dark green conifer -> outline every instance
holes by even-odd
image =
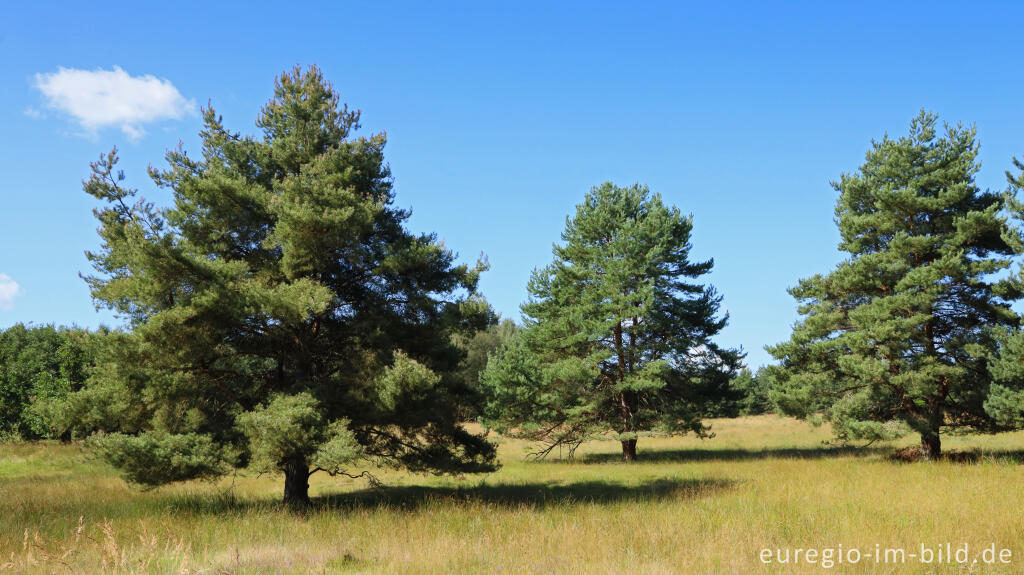
[[[1001,330],[999,334],[999,347],[991,362],[990,367],[994,380],[985,403],[986,412],[993,418],[997,425],[1009,429],[1024,429],[1024,331],[1019,328]],[[1024,203],[1017,198],[1017,194],[1024,189],[1024,161],[1014,158],[1013,163],[1018,172],[1006,171],[1008,183],[1008,207],[1017,222],[1024,222]],[[1024,253],[1024,236],[1017,234],[1011,234],[1006,237],[1019,253]],[[1019,289],[1024,289],[1024,264],[1011,279]]]
[[[554,263],[533,273],[528,285],[529,301],[523,304],[524,331],[491,359],[480,380],[486,394],[485,421],[503,433],[549,442],[547,450],[566,444],[571,451],[588,438],[612,431],[621,442],[624,460],[635,460],[638,434],[652,430],[670,433],[690,431],[703,435],[707,430],[699,418],[705,403],[722,395],[741,357],[736,351],[721,348],[711,339],[725,326],[727,318],[718,314],[721,299],[711,287],[694,282],[712,269],[712,261],[690,262],[692,218],[663,203],[660,196],[639,185],[623,188],[607,183],[592,189],[562,232],[562,244],[553,246]]]
[[[452,376],[464,354],[452,343],[458,334],[468,337],[491,321],[492,312],[475,290],[481,269],[459,265],[433,235],[413,235],[403,225],[410,213],[394,207],[391,175],[383,157],[384,134],[354,138],[359,122],[315,67],[283,74],[257,122],[262,139],[229,132],[211,108],[205,111],[201,153],[197,158],[180,149],[167,153],[168,170],[149,172],[157,184],[170,190],[175,204],[163,210],[134,199],[135,191],[123,188],[113,152],[96,163],[84,190],[106,203],[96,211],[104,248],[89,256],[99,274],[87,278],[95,300],[129,319],[131,331],[101,359],[89,401],[105,397],[110,411],[123,418],[118,427],[133,433],[106,436],[103,451],[134,481],[151,484],[220,474],[246,462],[263,470],[285,472],[285,502],[299,505],[308,499],[308,476],[319,470],[334,474],[372,465],[393,465],[417,471],[476,472],[494,468],[494,448],[482,437],[466,431],[455,418],[463,390]]]
[[[909,136],[873,142],[859,171],[843,175],[833,186],[839,193],[835,214],[841,237],[840,249],[850,254],[830,273],[803,280],[789,292],[799,301],[802,318],[789,341],[768,349],[782,364],[774,372],[775,399],[783,412],[805,418],[821,411],[841,438],[887,439],[912,430],[920,435],[923,456],[935,457],[941,454],[940,432],[947,428],[993,429],[993,421],[983,408],[992,380],[988,367],[998,328],[1016,326],[1019,318],[1009,307],[1020,291],[993,276],[1008,267],[1015,248],[1007,240],[1013,236],[1002,213],[1008,195],[980,190],[976,184],[978,145],[974,129],[948,125],[940,136],[935,115],[923,112],[912,121]]]

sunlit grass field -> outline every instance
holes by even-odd
[[[215,484],[195,483],[145,491],[130,487],[79,446],[41,443],[0,445],[0,573],[511,573],[811,573],[834,572],[907,573],[1024,573],[1024,433],[944,438],[944,450],[971,454],[960,462],[902,463],[888,457],[899,445],[874,445],[861,449],[828,445],[829,430],[773,415],[713,421],[716,438],[641,438],[639,463],[619,463],[617,443],[596,441],[581,447],[574,460],[528,460],[529,444],[499,439],[502,469],[489,475],[454,478],[383,472],[384,489],[372,489],[362,480],[339,480],[317,475],[312,478],[313,508],[298,514],[279,505],[283,479],[240,475]],[[908,555],[947,544],[954,550],[968,545],[968,563],[868,558],[824,568],[821,553],[902,549]],[[993,545],[1012,552],[1010,563],[972,563]],[[790,551],[791,563],[761,562],[762,549]],[[792,563],[794,549],[819,549],[818,561]]]

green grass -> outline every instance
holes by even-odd
[[[971,454],[961,462],[901,463],[888,458],[898,444],[855,449],[826,446],[828,431],[791,420],[767,416],[714,422],[716,438],[641,438],[638,463],[619,463],[616,442],[593,442],[580,449],[575,460],[526,461],[529,444],[501,441],[502,470],[489,475],[446,478],[391,472],[381,475],[388,487],[374,490],[361,481],[313,476],[314,507],[300,514],[279,505],[282,479],[239,475],[216,484],[194,483],[144,491],[130,487],[79,447],[47,443],[0,445],[0,568],[19,573],[643,573],[817,573],[830,571],[817,564],[762,565],[760,549],[904,548],[908,553],[946,542],[979,550],[992,544],[1013,551],[1010,565],[878,564],[869,561],[835,567],[832,571],[886,573],[1021,573],[1024,566],[1024,433],[945,438],[944,449]]]

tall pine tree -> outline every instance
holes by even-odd
[[[317,470],[335,474],[373,465],[395,465],[416,471],[473,472],[493,469],[494,447],[460,426],[455,415],[465,391],[453,375],[464,353],[452,344],[455,334],[469,337],[492,319],[490,308],[475,292],[480,269],[454,264],[454,256],[431,235],[413,235],[403,227],[409,213],[393,206],[391,177],[383,156],[384,136],[352,137],[359,121],[315,67],[283,74],[257,122],[262,139],[228,132],[212,109],[206,110],[200,158],[179,149],[168,154],[169,170],[150,172],[154,180],[173,194],[174,206],[163,209],[133,198],[135,191],[123,187],[114,152],[97,162],[84,190],[107,204],[97,211],[104,248],[89,256],[99,274],[88,279],[94,299],[130,320],[130,331],[108,348],[82,401],[102,400],[125,434],[107,435],[102,443],[104,454],[132,480],[148,484],[219,475],[240,464],[285,474],[284,501],[298,505],[308,500],[308,477]]]
[[[1000,332],[998,350],[991,362],[990,369],[994,379],[989,395],[985,403],[986,412],[992,417],[999,426],[1008,429],[1024,429],[1024,330],[1018,329],[1005,329]],[[1008,208],[1018,222],[1024,222],[1024,202],[1017,198],[1017,194],[1024,189],[1024,161],[1014,158],[1013,163],[1018,172],[1007,171],[1006,175],[1009,186],[1007,191],[1009,196]],[[1024,253],[1024,236],[1019,233],[1007,237],[1019,253]],[[1019,289],[1024,289],[1024,264],[1012,278]]]
[[[624,460],[635,460],[638,434],[652,429],[668,433],[692,431],[703,435],[707,430],[699,418],[704,401],[723,395],[742,355],[735,351],[721,348],[712,339],[726,324],[727,318],[718,314],[721,299],[711,287],[694,282],[711,271],[712,261],[693,262],[689,259],[692,219],[663,203],[660,196],[639,185],[623,188],[608,183],[592,189],[562,233],[563,244],[553,246],[554,263],[533,273],[528,285],[529,301],[521,306],[525,321],[524,331],[492,358],[480,379],[487,399],[484,421],[503,433],[548,442],[546,451],[565,444],[572,451],[584,440],[612,431],[621,442]]]
[[[1006,240],[1013,236],[1002,214],[1007,195],[980,191],[975,182],[978,148],[974,128],[948,127],[940,137],[935,116],[924,111],[912,121],[909,135],[895,140],[886,137],[872,144],[860,169],[832,184],[839,193],[835,214],[842,239],[839,248],[850,255],[830,273],[803,280],[789,292],[799,301],[802,318],[789,341],[768,349],[782,364],[774,370],[776,399],[783,412],[805,418],[820,410],[841,438],[890,438],[912,430],[920,435],[922,455],[931,458],[941,454],[940,432],[945,428],[968,427],[980,430],[993,429],[993,421],[983,407],[992,380],[987,359],[994,349],[996,328],[1016,325],[1019,319],[1009,306],[1021,294],[1007,282],[992,277],[1009,266],[1015,248]]]

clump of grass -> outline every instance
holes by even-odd
[[[185,575],[197,572],[191,567],[193,561],[190,542],[166,529],[164,534],[154,533],[145,521],[140,520],[133,540],[126,541],[119,539],[111,522],[107,519],[87,526],[84,516],[80,516],[72,535],[65,539],[48,539],[25,528],[20,551],[10,551],[0,565],[0,571],[26,572],[39,571],[81,573],[99,573],[115,575],[158,572]]]

